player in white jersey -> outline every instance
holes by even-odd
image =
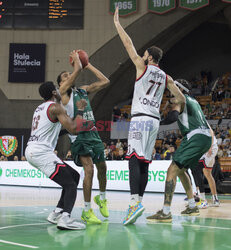
[[[173,81],[171,77],[166,75],[166,73],[160,69],[158,65],[163,53],[160,48],[153,46],[147,49],[142,57],[139,56],[133,44],[131,39],[120,24],[118,12],[118,8],[116,8],[114,16],[114,23],[118,33],[132,61],[136,67],[136,80],[133,97],[131,113],[132,117],[129,130],[128,141],[128,151],[126,157],[129,161],[129,179],[131,195],[131,202],[126,216],[123,222],[124,225],[134,223],[144,210],[144,208],[141,203],[142,199],[148,180],[148,167],[151,160],[152,153],[155,143],[159,127],[159,122],[160,116],[159,111],[164,91],[166,86],[170,90],[172,94],[182,100],[182,95],[180,91]]]
[[[212,175],[212,170],[215,162],[215,158],[217,154],[218,150],[218,147],[216,138],[214,134],[213,135],[213,142],[211,147],[208,152],[203,155],[199,161],[198,165],[196,168],[192,169],[192,173],[195,181],[196,187],[199,188],[199,192],[200,200],[197,204],[198,208],[200,208],[204,209],[209,207],[208,203],[205,196],[205,191],[204,176],[205,176],[208,182],[212,195],[212,203],[210,206],[217,207],[219,207],[220,203],[217,195],[216,184],[214,179]]]
[[[67,116],[65,109],[60,103],[61,98],[59,92],[54,85],[53,82],[46,82],[39,86],[39,92],[42,98],[46,101],[37,107],[34,113],[32,123],[31,135],[29,139],[25,153],[28,162],[33,166],[41,170],[44,174],[63,188],[61,197],[55,210],[48,216],[47,220],[52,223],[57,225],[58,229],[71,229],[76,230],[85,228],[85,224],[78,223],[70,218],[70,215],[76,199],[77,190],[80,174],[58,158],[54,152],[62,124],[71,134],[76,134],[81,130],[83,125],[84,125],[81,112],[77,116],[74,120]],[[80,100],[77,105],[81,111],[86,107],[86,100]]]

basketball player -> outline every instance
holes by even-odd
[[[70,136],[71,140],[71,148],[72,154],[75,164],[84,168],[84,179],[83,183],[84,203],[85,205],[81,217],[83,221],[89,224],[99,224],[102,222],[95,215],[91,207],[91,199],[92,183],[94,171],[94,164],[96,164],[98,175],[100,194],[94,197],[95,203],[99,206],[101,214],[105,217],[109,216],[106,197],[106,165],[104,157],[104,146],[96,128],[94,126],[91,131],[83,131],[78,134],[78,136]],[[64,105],[68,115],[73,118],[79,112],[75,102],[81,99],[86,99],[87,105],[82,113],[83,117],[90,121],[95,125],[95,121],[92,109],[88,98],[88,94],[99,91],[109,85],[109,79],[103,75],[99,70],[89,63],[85,68],[89,70],[97,77],[98,81],[88,85],[81,86],[77,89],[71,88],[73,85],[78,73],[78,66],[76,66],[76,57],[78,53],[73,51],[70,56],[73,58],[74,64],[74,70],[72,74],[65,71],[60,74],[57,79],[57,83],[58,83],[63,105]]]
[[[57,225],[58,229],[69,229],[76,230],[85,228],[85,225],[70,218],[70,215],[76,199],[77,189],[79,181],[79,173],[58,158],[54,152],[60,131],[62,126],[68,130],[71,134],[76,134],[81,130],[82,124],[82,113],[87,104],[85,100],[78,101],[77,104],[79,110],[74,121],[67,115],[65,110],[60,103],[61,99],[59,92],[54,85],[53,82],[46,82],[39,86],[39,93],[45,102],[38,106],[35,111],[33,116],[31,134],[25,152],[27,160],[31,165],[42,171],[45,175],[58,184],[63,188],[62,191],[61,197],[55,210],[48,216],[47,220],[52,223]]]
[[[166,85],[174,96],[178,97],[178,99],[184,101],[184,97],[178,88],[174,83],[171,77],[166,75],[166,73],[160,69],[158,65],[163,53],[160,48],[153,46],[147,49],[142,58],[138,55],[131,39],[120,24],[118,12],[118,8],[116,8],[114,15],[114,23],[118,33],[132,61],[136,67],[136,80],[133,97],[131,112],[132,117],[129,130],[128,139],[128,149],[126,157],[129,161],[129,180],[131,196],[130,205],[128,209],[127,214],[123,221],[123,225],[134,223],[139,216],[143,213],[144,209],[143,205],[141,204],[143,195],[148,181],[148,167],[152,160],[152,151],[154,147],[159,127],[160,114],[159,111],[162,98]]]
[[[217,195],[216,184],[214,179],[212,175],[212,169],[214,165],[216,156],[218,151],[218,147],[216,138],[213,132],[213,143],[211,147],[208,152],[203,155],[199,161],[198,165],[196,168],[192,169],[192,172],[196,185],[199,189],[199,191],[200,201],[196,204],[198,208],[202,208],[204,209],[209,207],[209,205],[207,201],[205,195],[205,190],[204,179],[203,177],[205,176],[208,182],[212,195],[212,204],[210,204],[210,206],[217,207],[221,206]]]
[[[212,131],[206,120],[199,104],[195,99],[189,96],[190,88],[191,90],[189,83],[183,79],[175,81],[175,82],[184,95],[184,103],[176,97],[169,101],[174,104],[174,109],[169,113],[167,117],[161,124],[169,124],[170,121],[175,121],[177,120],[179,128],[183,137],[182,141],[180,145],[173,156],[173,161],[168,169],[165,187],[164,205],[162,210],[151,216],[147,217],[148,222],[158,221],[165,222],[172,222],[172,216],[170,210],[173,195],[176,183],[176,177],[179,177],[186,192],[189,204],[185,210],[180,213],[183,215],[199,215],[199,211],[194,200],[192,188],[188,175],[185,173],[186,169],[196,167],[199,160],[202,156],[205,153],[209,150],[212,144]]]

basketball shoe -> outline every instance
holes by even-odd
[[[172,222],[172,216],[170,211],[167,215],[163,213],[163,210],[161,210],[156,213],[156,214],[146,217],[147,221],[152,223],[157,221],[160,222]]]
[[[98,195],[94,197],[94,201],[99,207],[100,211],[102,215],[103,216],[107,218],[108,216],[109,218],[109,212],[107,206],[107,201],[106,199],[102,200],[100,199],[100,195]]]
[[[97,218],[92,209],[90,209],[87,211],[83,210],[82,212],[81,219],[88,224],[100,224],[102,223],[100,219]]]
[[[53,211],[52,211],[47,218],[47,221],[53,224],[57,224],[57,222],[60,218],[62,216],[62,212],[55,213],[57,212]]]
[[[205,209],[209,207],[207,200],[204,200],[200,199],[200,201],[196,203],[196,206],[200,209]]]
[[[127,214],[124,219],[123,221],[123,225],[125,225],[135,223],[135,221],[136,221],[138,217],[140,217],[145,209],[141,203],[142,202],[137,202],[136,205],[132,206],[129,206],[128,211],[127,209]]]

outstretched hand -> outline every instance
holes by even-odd
[[[69,56],[71,57],[74,63],[78,62],[81,66],[82,65],[79,57],[78,50],[73,50],[70,54]]]
[[[119,23],[119,10],[118,6],[117,6],[114,13],[114,23],[117,24]]]
[[[87,101],[85,99],[81,99],[81,100],[76,102],[76,103],[78,110],[79,110],[83,111],[87,105]]]

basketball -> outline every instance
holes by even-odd
[[[80,60],[82,64],[82,66],[84,69],[87,65],[89,61],[88,54],[83,50],[79,50],[78,52]],[[71,65],[74,66],[74,64],[72,59],[70,56],[69,60]],[[76,51],[77,53],[77,50]]]

